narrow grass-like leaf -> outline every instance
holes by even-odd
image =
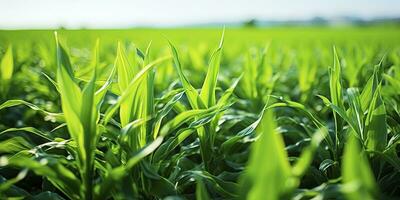
[[[195,109],[203,108],[205,107],[205,103],[203,102],[195,88],[192,86],[184,74],[182,68],[179,58],[177,50],[171,42],[169,42],[173,57],[174,65],[184,89],[185,89],[185,93],[189,101],[192,108]]]
[[[347,91],[347,92],[349,99],[349,118],[350,118],[355,122],[353,126],[354,126],[355,130],[360,138],[363,139],[364,135],[363,136],[364,126],[364,115],[363,113],[361,104],[359,94],[357,90],[353,88],[349,88]]]
[[[71,171],[64,167],[60,164],[53,160],[49,160],[44,158],[39,161],[24,157],[12,158],[7,158],[9,159],[3,157],[2,159],[7,159],[7,161],[2,163],[8,166],[12,166],[16,167],[25,168],[31,170],[38,175],[46,177],[51,182],[61,191],[67,196],[71,199],[79,199],[80,189],[80,182]]]
[[[200,97],[204,103],[206,107],[214,106],[216,101],[215,96],[215,92],[217,81],[220,65],[221,55],[224,36],[224,32],[223,31],[221,40],[220,45],[213,53],[211,56],[207,74],[205,79],[200,93]]]
[[[44,114],[48,119],[56,121],[64,121],[64,114],[62,113],[52,113],[45,110],[37,106],[36,105],[23,100],[9,100],[1,104],[0,105],[0,110],[16,106],[23,105],[27,106],[28,107],[33,110],[38,111]]]
[[[294,166],[293,165],[292,173],[295,177],[299,177],[299,178],[304,175],[306,171],[309,167],[310,166],[314,156],[314,154],[318,148],[321,142],[328,134],[328,130],[325,128],[321,128],[316,131],[313,136],[312,136],[310,145],[303,150],[299,158]]]
[[[4,154],[5,153],[18,153],[25,150],[29,150],[33,148],[33,144],[32,144],[22,137],[18,136],[14,136],[14,137],[4,140],[0,142],[0,153]]]
[[[329,76],[330,96],[332,104],[339,108],[343,110],[345,110],[344,103],[343,104],[342,80],[341,67],[339,59],[337,53],[335,46],[333,49],[334,55],[334,64],[332,68],[329,68]],[[341,123],[339,118],[338,118],[336,113],[334,111],[333,116],[334,114],[335,124],[335,147],[336,151],[339,147],[340,140],[340,137],[339,133],[341,128]]]
[[[25,127],[21,128],[10,128],[5,130],[1,132],[0,131],[0,135],[2,135],[11,132],[17,132],[22,131],[31,133],[44,139],[48,141],[53,141],[53,139],[50,135],[43,132],[33,127]]]
[[[157,147],[162,143],[163,139],[163,137],[158,137],[158,138],[147,145],[138,152],[127,161],[125,165],[122,165],[112,169],[108,172],[102,183],[96,186],[95,191],[94,199],[104,199],[104,197],[107,197],[111,192],[110,188],[111,189],[113,188],[115,184],[121,182],[122,178],[126,176],[132,167],[133,167],[141,160],[153,152],[154,152]]]

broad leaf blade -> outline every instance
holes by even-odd
[[[370,199],[376,199],[377,192],[376,189],[377,188],[372,171],[371,170],[368,162],[360,148],[359,143],[353,135],[349,135],[349,138],[344,151],[342,169],[343,182],[346,186],[344,191],[346,195],[349,200]]]
[[[291,168],[290,166],[282,137],[276,132],[275,120],[271,110],[267,110],[260,124],[257,129],[257,132],[260,138],[254,143],[247,169],[242,180],[242,197],[248,199],[266,199],[277,200],[283,198],[287,193],[291,191],[290,183],[291,177]]]

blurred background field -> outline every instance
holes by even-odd
[[[383,45],[383,47],[392,47],[398,44],[400,40],[400,26],[394,25],[373,25],[371,26],[341,26],[337,27],[321,26],[298,26],[276,27],[244,28],[239,27],[233,28],[226,27],[226,35],[225,39],[226,43],[227,51],[237,48],[254,45],[258,46],[271,42],[271,44],[297,46],[310,44],[327,46],[332,45],[346,45],[346,43],[363,44]],[[91,29],[87,30],[56,30],[67,39],[70,45],[78,47],[87,47],[87,43],[95,41],[97,37],[102,40],[102,45],[109,46],[115,45],[116,41],[130,41],[143,48],[151,41],[155,47],[165,47],[168,39],[181,46],[204,45],[214,45],[218,43],[223,26],[211,28],[157,28],[118,29],[114,30],[110,29],[102,30]],[[37,43],[51,43],[54,38],[54,30],[2,30],[0,33],[0,41],[3,46],[9,43],[22,43],[26,45]]]

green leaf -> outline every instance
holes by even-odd
[[[85,187],[85,198],[90,199],[92,198],[93,188],[93,173],[94,167],[93,165],[97,139],[97,124],[96,122],[98,113],[96,109],[95,98],[95,91],[96,71],[97,65],[95,68],[92,78],[89,83],[85,86],[82,92],[82,106],[80,110],[80,123],[82,124],[83,132],[83,138],[81,138],[83,146],[78,147],[80,151],[84,156],[81,162],[85,162],[80,170]],[[98,49],[98,43],[97,46]],[[94,56],[97,57],[97,55]]]
[[[301,178],[305,173],[306,171],[310,166],[313,160],[314,155],[320,144],[328,134],[328,130],[325,128],[321,128],[316,131],[313,136],[312,136],[310,145],[305,148],[302,152],[294,166],[293,165],[292,174],[296,177]]]
[[[121,182],[125,176],[127,176],[129,171],[144,158],[153,152],[154,152],[157,147],[161,144],[163,140],[163,139],[162,135],[155,140],[150,143],[137,152],[136,154],[129,158],[127,162],[123,165],[114,168],[109,170],[103,180],[100,184],[96,186],[95,191],[94,199],[103,199],[108,196],[111,192],[111,190],[117,183],[119,184],[123,184]]]
[[[220,65],[221,55],[224,36],[224,31],[223,31],[221,39],[220,46],[215,50],[211,56],[207,74],[200,93],[200,97],[204,103],[206,107],[214,106],[216,101],[215,96],[215,92],[217,81]]]
[[[161,128],[160,133],[161,136],[165,136],[166,135],[177,128],[183,124],[192,120],[195,118],[202,118],[200,117],[208,114],[216,110],[216,108],[214,107],[212,108],[207,109],[191,110],[185,111],[179,114],[173,119],[169,121]]]
[[[201,180],[198,180],[196,186],[196,199],[201,200],[207,200],[211,199],[204,184]]]
[[[118,74],[118,85],[121,93],[125,91],[132,80],[135,76],[134,66],[128,62],[128,59],[126,55],[125,51],[120,42],[118,44],[117,56],[114,64]],[[132,94],[130,97],[132,100],[121,103],[121,110],[124,110],[124,112],[120,112],[121,125],[124,126],[133,120],[133,106],[134,100],[133,102],[134,97],[132,92]]]
[[[33,110],[38,111],[46,115],[46,118],[50,120],[59,121],[64,121],[64,114],[62,113],[52,113],[45,110],[31,103],[27,102],[23,100],[9,100],[1,104],[0,105],[0,110],[16,106],[23,105],[28,107]]]
[[[69,133],[76,143],[77,145],[77,152],[78,157],[77,162],[83,185],[83,189],[80,194],[82,198],[88,199],[92,199],[93,191],[93,184],[94,156],[96,148],[97,136],[97,123],[98,107],[95,101],[95,86],[98,64],[99,41],[97,40],[94,50],[93,60],[94,64],[94,70],[91,80],[87,83],[82,91],[77,83],[76,83],[68,54],[58,39],[57,33],[56,35],[55,33],[57,46],[57,59],[58,63],[57,76],[57,83],[61,97],[61,103]]]
[[[349,135],[349,138],[345,147],[343,158],[342,170],[343,184],[344,184],[343,189],[346,196],[348,200],[371,199],[377,199],[377,188],[374,176],[371,170],[368,162],[364,154],[361,150],[359,144],[357,140],[353,135]]]
[[[329,68],[329,77],[330,95],[331,101],[333,105],[343,110],[346,110],[344,106],[343,100],[342,81],[341,67],[339,59],[337,53],[335,46],[333,49],[334,53],[334,64],[333,68]],[[335,111],[333,114],[334,115],[335,123],[335,149],[336,151],[339,147],[340,140],[339,131],[342,128],[340,119],[337,116]]]
[[[264,115],[260,124],[257,129],[257,132],[259,136],[259,140],[256,141],[252,147],[252,151],[250,157],[250,159],[245,172],[241,180],[242,193],[242,197],[248,199],[267,199],[276,200],[281,199],[291,193],[292,189],[293,180],[291,177],[291,169],[283,140],[283,138],[276,131],[275,119],[271,110],[267,110]]]
[[[3,57],[0,64],[0,92],[2,97],[5,97],[8,92],[10,84],[11,79],[13,74],[14,66],[12,48],[11,44],[7,49],[6,52]]]
[[[229,99],[233,93],[238,84],[242,77],[242,75],[240,76],[236,79],[233,82],[229,88],[224,92],[220,98],[217,103],[217,106],[218,104],[220,108],[221,107],[226,104],[227,104]]]
[[[203,108],[205,107],[205,103],[203,102],[195,88],[192,86],[184,74],[182,68],[179,58],[178,53],[176,49],[170,41],[169,44],[172,52],[174,64],[174,66],[178,74],[183,87],[185,89],[185,93],[187,97],[192,108],[195,109]],[[211,76],[210,79],[212,78]]]
[[[153,160],[155,161],[159,161],[165,158],[168,154],[172,154],[174,149],[193,133],[196,130],[193,128],[183,128],[185,129],[180,129],[174,138],[171,138],[163,143],[155,152],[153,156]]]
[[[74,78],[68,54],[59,41],[57,34],[55,34],[56,38],[57,50],[57,61],[58,65],[57,74],[57,83],[59,87],[59,91],[61,96],[61,104],[69,132],[74,140],[77,142],[78,146],[83,152],[79,152],[80,159],[85,160],[85,153],[83,139],[83,129],[82,125],[80,121],[80,110],[82,107],[82,94],[81,90],[78,85],[74,82]]]
[[[153,132],[153,136],[154,140],[158,136],[162,121],[172,109],[176,103],[180,100],[183,94],[183,92],[181,92],[175,95],[174,95],[172,99],[166,103],[162,110],[160,110],[158,115],[157,116],[154,125]]]
[[[87,159],[86,156],[87,156],[85,147],[85,143],[84,139],[85,135],[84,130],[82,124],[80,120],[80,110],[82,106],[82,95],[80,89],[72,80],[68,75],[67,71],[62,68],[59,68],[58,73],[58,83],[60,87],[62,109],[64,114],[67,125],[68,131],[71,137],[77,143],[78,149],[77,153],[79,158],[80,165],[83,166],[83,162]]]
[[[231,149],[237,144],[240,144],[239,141],[246,137],[250,136],[258,126],[262,119],[264,114],[267,107],[268,106],[264,106],[264,107],[260,113],[259,114],[257,120],[242,130],[232,137],[223,142],[220,151],[226,154],[230,153]]]
[[[1,132],[0,131],[0,135],[2,135],[6,133],[13,132],[17,132],[22,131],[31,133],[44,139],[48,141],[53,141],[53,138],[47,134],[33,127],[25,127],[21,128],[10,128],[5,130]]]
[[[39,200],[63,200],[65,199],[58,194],[54,192],[46,191],[47,192],[42,192],[34,196],[34,199]]]
[[[25,150],[29,150],[33,148],[34,146],[22,137],[18,136],[14,136],[14,137],[4,140],[0,142],[0,153],[11,153],[15,154]]]
[[[79,199],[80,189],[80,182],[70,170],[66,168],[55,160],[51,158],[43,158],[38,161],[26,157],[20,156],[18,157],[13,157],[9,158],[1,157],[2,162],[0,162],[0,166],[12,166],[21,168],[25,168],[31,170],[38,175],[46,177],[49,181],[67,196],[71,199]]]
[[[372,76],[370,77],[365,85],[363,90],[360,96],[360,98],[362,109],[364,112],[367,111],[368,107],[369,107],[371,102],[373,98],[377,88],[380,83],[380,80],[382,76],[382,69],[381,71],[382,65],[382,59],[381,62],[379,64],[374,67],[374,71]]]
[[[190,170],[185,172],[184,173],[181,178],[186,178],[190,179],[187,181],[196,180],[200,180],[204,181],[208,185],[219,194],[226,199],[233,198],[231,197],[236,197],[236,193],[239,188],[237,184],[237,183],[232,182],[230,181],[226,181],[217,176],[213,175],[206,171]]]
[[[387,141],[387,137],[386,114],[386,109],[380,93],[380,84],[375,92],[369,107],[368,112],[366,119],[367,139],[367,143],[366,143],[368,150],[382,152],[386,147]]]
[[[364,132],[364,116],[360,100],[360,96],[357,90],[353,88],[348,88],[347,92],[349,99],[349,117],[352,121],[352,126],[354,130],[358,135],[359,138],[364,139],[363,130]]]

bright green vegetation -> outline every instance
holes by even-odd
[[[396,199],[400,198],[400,29],[395,27],[333,28],[308,28],[236,29],[226,29],[224,35],[220,29],[163,29],[58,31],[55,35],[52,31],[0,31],[0,199],[222,199]]]

